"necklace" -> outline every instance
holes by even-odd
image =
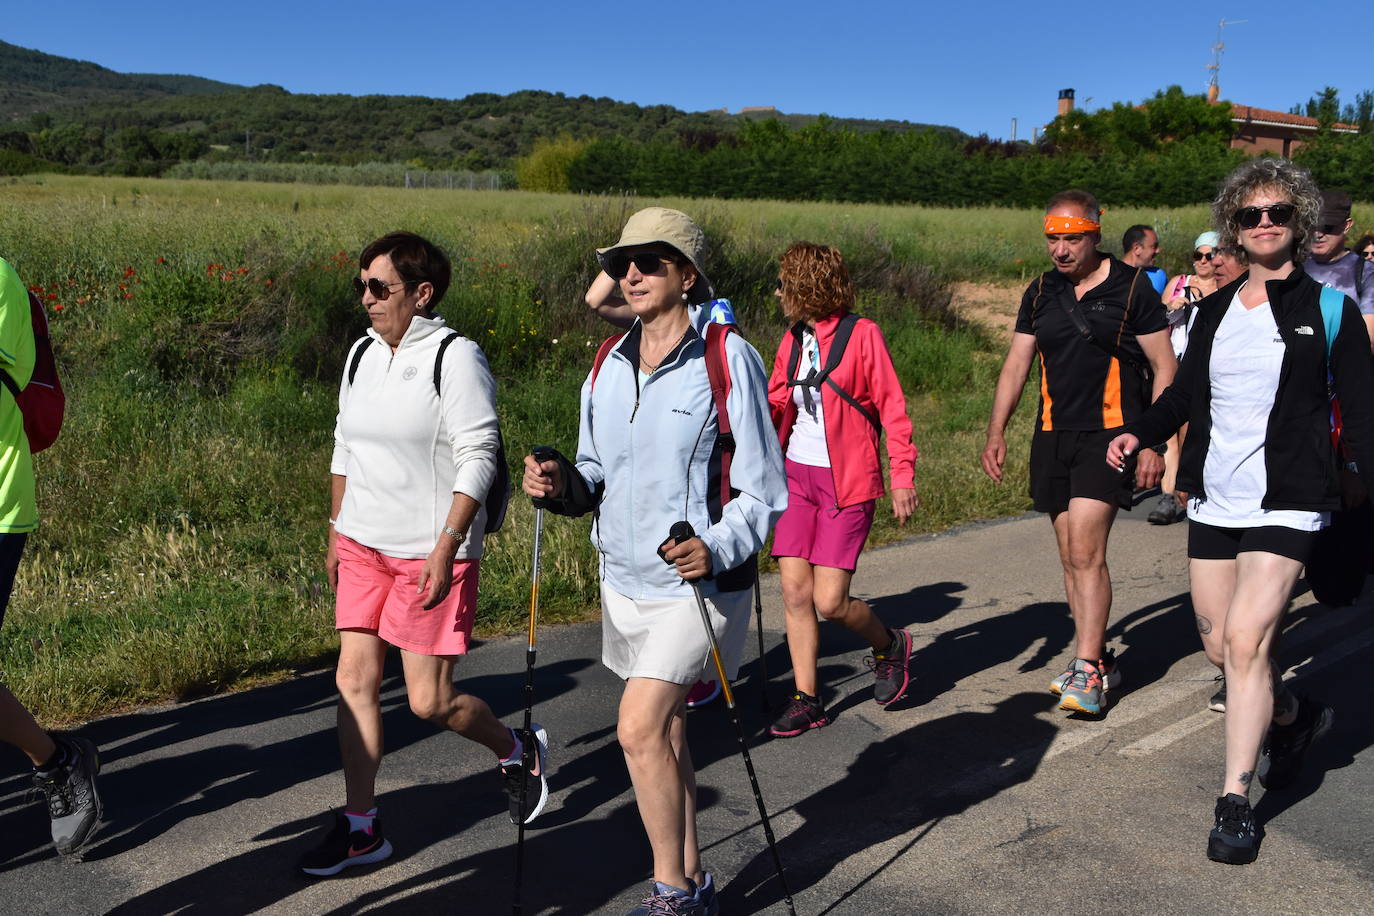
[[[689,326],[678,339],[660,358],[657,363],[651,364],[644,357],[641,352],[639,359],[640,365],[645,368],[646,374],[653,374],[662,364],[669,354],[675,351],[686,337],[691,325]]]

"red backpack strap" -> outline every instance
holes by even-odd
[[[616,344],[623,339],[625,335],[621,334],[606,338],[599,347],[594,359],[594,363],[591,373],[591,382],[593,391],[596,379],[603,364]]]
[[[735,445],[727,407],[727,400],[731,385],[726,352],[726,339],[730,333],[739,333],[736,326],[711,323],[707,327],[705,345],[705,362],[713,401],[716,409],[718,428],[718,441],[721,446],[720,503],[722,507],[731,500],[730,467]]]

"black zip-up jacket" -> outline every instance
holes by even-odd
[[[1285,349],[1274,404],[1268,416],[1265,440],[1266,492],[1260,505],[1267,510],[1331,511],[1341,508],[1338,460],[1331,442],[1327,374],[1326,337],[1319,301],[1321,286],[1298,266],[1287,278],[1266,283],[1269,300]],[[1146,447],[1162,443],[1186,422],[1190,424],[1181,455],[1176,487],[1193,495],[1204,497],[1203,474],[1211,431],[1209,365],[1215,333],[1247,274],[1200,301],[1184,358],[1175,379],[1141,418],[1126,428]],[[1330,367],[1343,418],[1343,438],[1367,485],[1374,485],[1374,364],[1366,326],[1354,302],[1346,296],[1339,330],[1331,350]]]

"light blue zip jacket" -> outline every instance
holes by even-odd
[[[581,392],[581,419],[576,466],[592,490],[604,483],[591,540],[601,554],[601,573],[608,586],[631,599],[690,597],[691,589],[656,553],[675,522],[688,520],[712,554],[712,576],[741,565],[762,546],[787,504],[787,485],[779,443],[770,419],[765,371],[758,353],[737,334],[728,335],[725,349],[731,385],[726,404],[736,445],[729,482],[740,494],[726,504],[719,523],[711,524],[708,504],[717,422],[706,369],[703,322],[689,329],[684,340],[646,380],[637,370],[641,325],[637,322],[606,358],[593,385],[590,372]],[[701,582],[704,594],[716,594],[715,578]]]

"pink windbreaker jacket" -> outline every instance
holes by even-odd
[[[830,377],[864,407],[877,414],[886,433],[891,483],[895,489],[914,488],[914,465],[919,453],[913,442],[911,422],[907,414],[905,398],[883,336],[876,323],[861,317],[855,326],[841,362]],[[821,386],[825,433],[839,509],[885,495],[879,452],[879,433],[869,420],[826,384]],[[788,365],[794,339],[790,329],[780,341],[769,383],[769,399],[773,423],[777,429],[784,454],[797,411],[787,380]],[[821,363],[824,367],[842,311],[817,322],[816,329]]]

